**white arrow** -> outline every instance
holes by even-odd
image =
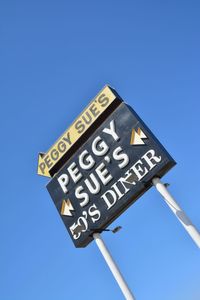
[[[137,131],[134,129],[132,129],[131,139],[130,144],[133,145],[143,145],[145,144],[143,140],[143,139],[147,139],[148,138],[143,131],[142,131],[139,127]]]
[[[63,200],[61,208],[61,215],[68,216],[72,216],[71,210],[72,211],[74,211],[74,209],[69,199],[65,200]]]

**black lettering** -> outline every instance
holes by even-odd
[[[59,152],[61,153],[65,152],[66,148],[66,144],[62,141],[59,142],[57,147]]]
[[[83,114],[82,118],[86,124],[90,124],[92,120],[92,118],[90,114],[88,113],[90,112],[86,112],[84,117],[84,115]],[[89,117],[88,118],[87,120],[85,116]]]
[[[53,164],[50,158],[49,159],[49,155],[47,155],[44,159],[45,162],[48,168],[50,168]]]
[[[46,166],[44,162],[43,162],[39,164],[39,167],[42,173],[43,175],[44,173],[44,171]]]
[[[70,145],[71,145],[70,133],[68,132],[66,137],[62,137],[64,138],[62,139]]]
[[[51,158],[55,161],[57,160],[59,156],[59,152],[54,148],[51,152],[50,154]]]
[[[96,104],[92,104],[90,108],[89,108],[94,117],[98,116],[100,112],[95,105]]]
[[[81,120],[79,120],[75,125],[75,127],[78,133],[82,133],[85,129],[85,125],[83,124]]]
[[[98,99],[99,104],[103,107],[107,106],[107,105],[109,102],[109,98],[104,95],[106,94],[104,94],[100,95],[100,97]]]

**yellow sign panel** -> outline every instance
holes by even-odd
[[[116,98],[116,96],[109,87],[110,86],[105,86],[101,92],[95,97],[81,114],[77,118],[72,124],[57,141],[46,153],[40,153],[38,159],[38,168],[37,173],[44,176],[51,177],[50,171],[67,152],[99,117],[111,104]]]

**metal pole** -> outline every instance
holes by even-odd
[[[112,257],[103,240],[100,234],[98,233],[94,233],[93,236],[96,243],[99,249],[108,265],[112,273],[121,289],[125,297],[125,299],[130,300],[135,300],[135,299],[125,280],[122,275],[115,262]]]
[[[181,223],[189,234],[198,247],[200,248],[200,234],[199,232],[192,223],[190,219],[189,219],[181,208],[175,200],[167,189],[165,185],[161,182],[159,178],[154,178],[152,181],[154,185],[158,191],[163,197],[165,201],[171,209]]]

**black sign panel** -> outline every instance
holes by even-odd
[[[92,235],[95,231],[99,232],[107,227],[111,223],[140,196],[152,186],[152,180],[155,176],[162,177],[176,163],[147,127],[134,111],[123,102],[105,121],[67,162],[47,185],[48,190],[65,225],[76,247],[84,247],[93,239]]]

